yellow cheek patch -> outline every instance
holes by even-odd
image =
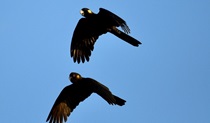
[[[87,10],[89,11],[87,12],[91,14],[93,12],[91,10]]]
[[[76,78],[79,79],[80,79],[80,75],[76,75]]]

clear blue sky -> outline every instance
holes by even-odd
[[[61,1],[51,0],[38,0],[34,1],[24,0],[0,0],[0,7],[0,94],[0,118],[2,123],[6,122],[11,123],[44,123],[51,108],[55,100],[62,89],[70,83],[68,79],[69,73],[73,71],[78,72],[83,76],[93,78],[108,86],[113,93],[127,100],[126,105],[122,107],[116,106],[111,106],[102,99],[98,95],[94,94],[77,107],[68,119],[68,123],[161,123],[210,123],[210,0],[178,0],[174,1],[164,0],[159,1],[155,0],[141,0],[107,1],[92,0],[88,1],[80,0],[65,0]],[[87,7],[97,13],[99,7],[105,8],[115,13],[125,19],[131,30],[130,35],[140,40],[143,44],[137,48],[125,43],[111,34],[102,35],[95,45],[94,51],[89,62],[84,64],[75,64],[70,57],[69,49],[73,31],[78,21],[81,17],[79,12],[82,7]]]

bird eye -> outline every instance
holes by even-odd
[[[77,76],[74,74],[73,73],[72,78],[75,78]]]

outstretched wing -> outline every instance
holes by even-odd
[[[89,79],[90,85],[91,89],[92,87],[93,92],[97,93],[99,95],[110,104],[113,105],[120,105],[120,106],[124,105],[126,101],[112,94],[112,93],[109,89],[109,88],[104,85],[100,83],[95,80],[88,78],[86,79]]]
[[[63,123],[63,119],[66,123],[67,119],[67,118],[70,114],[76,107],[80,102],[84,100],[89,96],[91,95],[91,92],[85,92],[83,91],[87,91],[82,89],[78,86],[74,84],[67,86],[62,90],[60,94],[57,98],[48,116],[46,121],[49,121],[49,123]]]
[[[94,47],[94,45],[96,41],[101,34],[102,33],[97,32],[96,29],[92,23],[90,19],[86,18],[81,18],[78,23],[74,31],[72,39],[70,53],[71,51],[71,57],[73,57],[74,62],[76,62],[80,63],[80,61],[85,62],[85,60],[89,61],[89,57],[91,56],[91,51],[93,51]]]
[[[117,26],[118,27],[119,25],[126,34],[130,33],[130,30],[128,26],[124,20],[115,14],[103,8],[98,9],[100,10],[98,14],[98,15],[102,16],[107,19],[109,18],[113,25],[111,26]]]

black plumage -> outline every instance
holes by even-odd
[[[78,63],[82,62],[89,61],[89,57],[91,56],[91,51],[93,51],[95,42],[99,37],[99,36],[108,32],[112,33],[113,34],[124,41],[134,46],[138,46],[142,43],[141,42],[132,37],[126,34],[130,33],[130,30],[126,23],[123,19],[111,12],[105,9],[101,8],[98,10],[100,10],[98,14],[93,13],[90,9],[86,8],[84,8],[79,12],[86,18],[81,18],[78,23],[73,33],[73,34],[70,51],[71,57],[73,57],[73,61]],[[120,26],[121,27],[123,31],[120,31],[120,30],[116,28]]]
[[[117,105],[121,106],[125,104],[126,101],[112,94],[110,90],[105,86],[102,84],[91,78],[82,78],[80,74],[73,72],[69,75],[70,82],[74,83],[70,85],[65,87],[57,98],[47,118],[46,122],[49,121],[49,123],[63,123],[63,121],[67,122],[67,118],[70,114],[79,104],[79,103],[83,101],[87,98],[93,93],[97,93],[100,96],[111,105]]]

